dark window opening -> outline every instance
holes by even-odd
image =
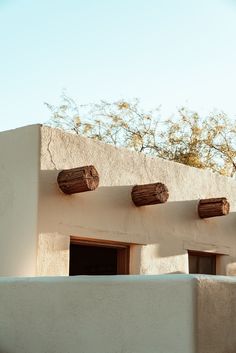
[[[216,275],[216,256],[217,255],[208,253],[200,252],[189,251],[188,255],[189,261],[189,273],[192,274],[205,274]]]
[[[93,242],[89,243],[71,242],[70,247],[70,257],[69,274],[70,276],[79,275],[106,275],[129,274],[129,246],[123,247],[110,246],[104,244],[94,245]]]

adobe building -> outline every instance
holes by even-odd
[[[66,276],[70,274],[138,274],[202,273],[224,275],[236,275],[236,242],[235,235],[236,181],[205,171],[122,149],[45,126],[34,125],[0,133],[0,250],[0,276]],[[95,167],[99,175],[99,187],[92,191],[68,195],[61,191],[57,182],[58,174],[63,170],[91,165]],[[133,186],[161,182],[169,189],[169,200],[165,203],[136,207],[132,199],[131,194]],[[198,212],[199,200],[225,197],[230,202],[230,213],[222,217],[200,218]],[[94,259],[94,263],[88,264],[88,258]]]
[[[111,146],[45,126],[34,125],[0,133],[0,353],[25,353],[199,353],[236,353],[236,240],[235,235],[236,181],[204,171]],[[80,190],[84,180],[82,170],[86,173],[88,166],[93,166],[91,177],[93,191],[66,194],[69,188]],[[151,184],[160,183],[156,189]]]

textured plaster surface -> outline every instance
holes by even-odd
[[[44,276],[57,276],[64,275],[69,273],[69,257],[70,237],[61,235],[56,233],[47,233],[45,234],[39,234],[38,245],[37,268],[37,275]]]
[[[100,176],[100,186],[110,186],[133,185],[141,183],[147,183],[159,181],[163,182],[167,185],[170,192],[170,201],[193,200],[201,198],[215,197],[217,195],[227,197],[231,203],[231,211],[236,210],[236,182],[229,178],[219,176],[209,171],[205,171],[156,158],[152,158],[148,157],[143,154],[130,151],[126,149],[116,148],[112,146],[76,135],[65,133],[57,129],[53,129],[44,125],[41,129],[42,133],[41,152],[41,170],[57,170],[92,164],[97,168]]]
[[[117,148],[82,137],[64,133],[58,130],[42,126],[41,133],[41,170],[40,174],[39,231],[42,242],[39,255],[50,260],[51,254],[48,250],[47,234],[64,234],[65,240],[72,236],[127,242],[133,243],[133,253],[139,254],[137,259],[132,258],[132,273],[152,274],[178,272],[188,273],[188,250],[205,251],[224,255],[217,257],[217,273],[235,275],[236,271],[235,215],[236,183],[233,179],[218,176],[208,171],[204,171],[155,158],[150,158],[140,154]],[[100,186],[96,191],[75,195],[65,195],[59,190],[56,182],[58,171],[62,169],[71,168],[91,164],[96,167],[100,175]],[[168,187],[171,196],[166,204],[149,206],[137,208],[132,204],[130,193],[133,185],[158,181],[165,183]],[[198,198],[217,197],[225,196],[231,201],[231,214],[225,217],[219,217],[203,220],[198,218],[197,213]],[[52,247],[56,241],[52,237]],[[69,274],[61,270],[60,274]],[[43,244],[45,238],[45,249]],[[63,262],[63,269],[66,269]]]
[[[178,278],[171,276],[123,276],[89,277],[69,277],[68,278],[0,279],[0,352],[24,353],[129,353],[196,353],[196,339],[195,335],[196,319],[196,279],[184,276]]]
[[[38,213],[39,166],[40,164],[39,156],[40,150],[40,126],[36,125],[0,133],[0,276],[31,276],[36,274],[37,231]]]
[[[0,236],[0,245],[3,250],[0,259],[0,275],[68,275],[69,261],[69,236],[117,241],[131,243],[130,274],[153,274],[177,272],[188,272],[187,250],[205,251],[219,254],[217,261],[217,274],[236,275],[235,214],[236,182],[231,179],[217,176],[209,172],[158,159],[149,158],[144,155],[113,147],[78,136],[64,133],[58,130],[36,125],[0,133]],[[76,167],[93,163],[100,174],[100,186],[96,191],[71,196],[65,195],[59,190],[56,180],[59,170],[67,168]],[[152,182],[162,181],[169,187],[170,199],[166,204],[137,208],[132,204],[130,193],[134,184]],[[227,196],[231,204],[231,214],[227,216],[203,220],[197,217],[197,198]]]
[[[236,279],[225,277],[217,278],[204,276],[198,279],[197,303],[198,321],[197,327],[198,335],[198,348],[200,353],[236,353],[236,334],[235,336],[236,328]]]

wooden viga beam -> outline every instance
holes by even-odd
[[[59,187],[65,194],[69,194],[80,193],[94,190],[98,187],[99,183],[99,175],[96,169],[93,165],[89,165],[71,169],[63,170],[58,174],[57,181]]]
[[[198,204],[198,214],[200,218],[207,218],[219,216],[223,216],[228,214],[230,209],[230,204],[225,197],[220,197],[222,198],[217,198],[201,199]]]
[[[132,190],[131,195],[133,203],[138,207],[143,206],[164,203],[168,200],[169,194],[168,189],[165,184],[159,182],[157,183],[148,184],[140,185],[135,185]]]

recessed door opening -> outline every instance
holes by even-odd
[[[70,259],[69,274],[70,276],[81,275],[106,275],[129,274],[129,246],[116,244],[117,245],[106,243],[99,243],[91,241],[74,241],[72,240],[70,244]]]

